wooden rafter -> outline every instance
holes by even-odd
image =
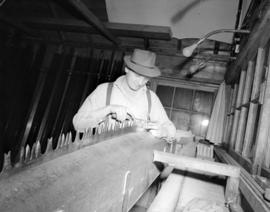
[[[87,22],[91,24],[103,35],[108,39],[114,43],[114,44],[119,45],[119,41],[118,40],[103,24],[88,8],[82,1],[78,0],[69,0],[70,4],[78,10],[83,16],[87,21]]]
[[[162,26],[144,25],[136,24],[114,23],[104,23],[104,26],[112,32],[115,36],[131,37],[148,38],[152,39],[169,40],[172,38],[172,33],[170,27]],[[45,18],[47,19],[41,18],[29,18],[25,19],[21,19],[27,26],[32,27],[38,29],[53,30],[57,30],[73,32],[77,32],[90,33],[94,34],[99,32],[97,30],[88,24],[83,21],[72,19],[67,19]]]

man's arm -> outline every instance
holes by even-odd
[[[126,120],[128,111],[126,107],[119,105],[110,105],[106,106],[106,101],[107,89],[108,83],[105,83],[98,86],[86,99],[78,111],[73,118],[73,124],[76,131],[84,132],[86,130],[92,127],[95,127],[106,118],[106,116],[110,114],[114,114],[115,118],[120,121]]]
[[[152,122],[157,122],[156,126],[151,130],[150,131],[154,136],[161,137],[166,137],[170,138],[175,136],[176,130],[175,125],[169,119],[164,108],[156,94],[153,92],[151,92],[151,95],[152,105],[150,117]]]

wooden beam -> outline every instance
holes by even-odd
[[[223,150],[219,148],[215,148],[215,152],[217,156],[221,161],[237,166],[241,169],[240,178],[240,182],[239,187],[241,192],[254,211],[267,212],[269,212],[270,208],[269,204],[266,202],[263,196],[264,191],[263,190],[255,181],[253,177],[244,169],[240,165],[239,163],[235,161],[232,157]]]
[[[257,136],[255,150],[254,162],[255,164],[260,166],[264,161],[264,164],[268,169],[270,165],[270,152],[269,137],[270,121],[269,123],[270,111],[270,75],[268,71],[268,75],[266,79],[266,83],[265,90],[262,107],[261,110]],[[268,53],[268,70],[269,70],[270,66],[270,56]],[[270,54],[270,49],[269,52]]]
[[[239,177],[240,173],[240,169],[238,167],[227,165],[223,163],[221,163],[190,157],[172,154],[173,153],[168,153],[155,150],[154,151],[154,157],[153,161],[158,162],[165,163],[177,169],[186,171],[190,171],[198,173],[205,173],[214,174],[231,177],[235,177],[235,178]]]
[[[246,129],[244,139],[244,143],[242,152],[242,156],[248,158],[251,156],[251,148],[254,137],[254,132],[257,116],[258,107],[258,103],[250,103],[249,107],[248,116],[246,127]]]
[[[253,86],[251,96],[251,100],[253,100],[259,97],[260,93],[260,87],[262,80],[263,70],[265,58],[265,50],[263,48],[259,48],[257,51],[257,56],[255,72],[254,77]]]
[[[106,22],[108,23],[103,23],[106,28],[112,32],[115,36],[132,37],[146,38],[164,40],[170,40],[172,37],[172,33],[170,27],[162,26],[146,25],[136,24],[116,23]],[[99,32],[91,26],[83,21],[80,20],[70,19],[42,18],[36,18],[25,18],[21,21],[27,25],[27,26],[32,27],[37,29],[54,30],[58,30],[70,32],[76,32],[96,34]]]
[[[242,104],[244,104],[248,103],[251,95],[252,82],[254,74],[254,61],[249,61],[248,64],[246,79],[246,81],[243,95]]]
[[[227,84],[230,84],[236,81],[239,76],[240,72],[239,67],[243,65],[246,61],[253,60],[253,59],[256,55],[257,49],[266,45],[270,37],[270,1],[265,1],[264,4],[265,4],[259,12],[261,13],[260,17],[262,17],[256,24],[253,28],[245,45],[240,47],[242,49],[237,57],[237,59],[227,71],[225,76],[225,80]]]
[[[244,84],[246,76],[246,71],[244,70],[242,70],[239,85],[235,107],[236,107],[234,111],[234,118],[232,132],[230,140],[230,148],[233,149],[235,145],[238,131],[239,125],[240,112],[239,108],[242,102],[242,98],[244,89]]]
[[[88,8],[82,1],[78,0],[69,0],[70,4],[78,10],[84,17],[87,21],[87,22],[91,24],[103,35],[108,39],[118,46],[119,45],[119,41],[118,40],[103,24]]]

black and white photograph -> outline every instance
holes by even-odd
[[[270,0],[0,0],[0,212],[270,212]]]

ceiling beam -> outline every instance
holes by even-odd
[[[129,37],[147,38],[151,39],[168,40],[172,40],[172,33],[170,27],[162,26],[144,25],[136,24],[114,23],[104,23],[104,26],[109,30],[116,36]],[[88,24],[83,21],[72,19],[67,19],[45,18],[36,18],[24,18],[19,20],[28,26],[33,28],[47,30],[58,30],[72,32],[89,33],[94,34],[98,34],[97,30]]]
[[[78,0],[69,0],[70,4],[80,12],[87,21],[87,22],[91,24],[103,35],[108,39],[114,43],[114,44],[119,45],[119,41],[118,40],[103,24],[88,8],[82,1]]]

